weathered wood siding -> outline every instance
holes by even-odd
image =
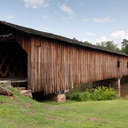
[[[2,35],[7,34],[7,35],[11,34],[14,35],[10,38],[12,39],[8,38],[5,40],[1,39],[2,43],[4,41],[9,41],[16,40],[22,47],[26,52],[27,54],[27,66],[28,88],[33,90],[31,91],[36,92],[42,92],[42,94],[51,94],[55,93],[59,91],[71,89],[74,86],[78,84],[83,83],[92,82],[106,79],[110,79],[124,76],[128,75],[128,57],[123,56],[110,53],[106,53],[102,51],[98,50],[92,50],[81,46],[75,45],[75,40],[74,42],[73,40],[74,44],[71,44],[58,41],[56,40],[63,40],[73,42],[69,39],[68,39],[61,37],[53,35],[54,34],[43,33],[22,27],[6,23],[0,22],[0,35]],[[120,63],[120,68],[117,67],[117,61],[120,60],[121,64]],[[42,37],[45,37],[50,38],[48,39],[44,38]],[[51,38],[55,38],[54,39],[50,39]],[[77,44],[79,44],[78,41]]]
[[[77,84],[84,83],[101,80],[106,79],[115,78],[123,76],[128,75],[128,68],[127,66],[128,58],[126,57],[106,53],[98,51],[91,50],[86,48],[80,47],[73,45],[70,44],[48,39],[44,39],[34,38],[34,37],[29,41],[22,41],[22,47],[24,47],[28,53],[28,78],[29,88],[31,88],[33,92],[41,92],[45,94],[51,94],[55,93],[59,91],[70,89]],[[117,67],[117,61],[120,60],[120,68]]]

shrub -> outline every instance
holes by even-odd
[[[112,100],[117,98],[117,95],[113,88],[101,87],[99,87],[95,89],[91,96],[91,99],[94,100]]]
[[[68,95],[67,94],[67,99],[79,101],[88,101],[90,98],[90,92],[86,91],[84,92],[73,92],[72,94]]]
[[[86,92],[73,92],[67,95],[67,99],[79,101],[84,101],[93,100],[97,101],[102,100],[112,100],[117,98],[117,95],[115,91],[113,90],[115,89],[104,87],[98,87],[98,88],[85,91]]]

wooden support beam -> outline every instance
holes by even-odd
[[[120,80],[122,79],[118,78],[117,87],[118,85],[118,95],[120,98],[121,94],[121,87]]]
[[[13,36],[13,34],[11,33],[6,34],[0,35],[0,38],[7,38],[11,36]]]
[[[8,41],[14,39],[14,35],[11,33],[8,34],[0,35],[0,42],[2,42],[5,41],[3,42]]]

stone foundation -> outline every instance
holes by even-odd
[[[32,98],[32,95],[31,90],[21,90],[20,93],[21,94],[30,98]]]
[[[64,94],[58,94],[54,96],[53,100],[57,102],[58,103],[65,103],[66,101],[66,95]]]

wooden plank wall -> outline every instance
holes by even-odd
[[[84,83],[96,81],[107,79],[120,77],[124,75],[128,75],[128,71],[127,64],[128,58],[97,51],[91,50],[73,45],[68,44],[61,42],[53,40],[36,38],[32,37],[31,41],[22,41],[22,47],[24,47],[28,53],[28,74],[29,88],[31,88],[33,92],[42,92],[44,95],[49,94],[53,94],[59,91],[63,90],[67,90],[72,88],[76,85],[82,83]],[[121,63],[120,68],[117,67],[117,60],[119,59]]]

